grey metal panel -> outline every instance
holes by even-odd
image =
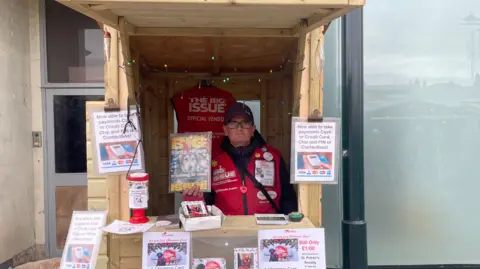
[[[341,20],[337,18],[329,27],[325,36],[325,60],[324,77],[323,100],[323,115],[326,117],[342,117],[341,95],[342,89],[341,66],[342,55],[341,54]],[[341,231],[342,211],[342,172],[340,168],[338,176],[339,180],[337,185],[324,185],[322,189],[322,220],[325,231],[327,268],[342,268],[342,235]]]

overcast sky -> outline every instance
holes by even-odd
[[[368,84],[405,83],[416,78],[423,79],[430,83],[451,80],[457,83],[466,84],[471,84],[470,75],[470,62],[467,54],[472,28],[461,25],[462,19],[471,14],[480,17],[480,0],[368,0],[364,10],[364,41],[365,63],[365,80]],[[478,69],[480,73],[480,57],[478,57]],[[477,49],[480,53],[480,37]]]

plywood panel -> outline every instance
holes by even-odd
[[[280,29],[298,34],[301,30],[310,31],[335,19],[342,16],[351,10],[364,4],[363,0],[267,0],[260,1],[256,0],[211,0],[207,1],[191,0],[131,1],[124,2],[116,1],[83,0],[78,2],[67,0],[56,0],[100,22],[117,28],[121,26],[120,21],[124,19],[137,27],[167,27],[176,28],[181,27],[194,28],[234,28],[247,29],[258,28],[275,30]],[[307,20],[307,25],[301,25],[301,20]]]
[[[107,191],[106,187],[106,183],[105,179],[99,179],[93,178],[95,179],[90,179],[88,182],[88,197],[91,198],[104,198],[106,195]]]
[[[102,254],[104,255],[99,255],[97,256],[96,267],[94,268],[99,269],[107,269],[108,267],[108,258],[106,254]]]
[[[172,73],[171,78],[165,75],[161,76],[154,74],[144,79],[148,86],[144,89],[141,95],[142,116],[144,135],[144,144],[146,165],[147,171],[151,177],[150,186],[149,213],[156,216],[161,212],[167,213],[174,211],[172,195],[168,194],[168,166],[169,162],[168,151],[168,142],[169,130],[173,130],[173,120],[174,114],[169,98],[169,94],[180,93],[184,90],[198,87],[198,80],[187,72],[183,77]],[[282,145],[283,137],[280,127],[283,123],[279,109],[284,109],[289,103],[282,104],[280,100],[284,97],[283,90],[291,90],[291,85],[283,86],[283,83],[291,83],[288,76],[285,81],[279,75],[263,76],[261,80],[254,74],[249,77],[237,77],[233,76],[224,82],[217,77],[209,81],[218,87],[232,93],[237,99],[250,100],[260,100],[263,86],[266,100],[267,92],[274,100],[268,100],[263,111],[267,114],[260,116],[265,119],[263,124],[268,127],[264,136],[269,142],[274,141],[272,145],[288,155],[290,145]],[[290,157],[284,156],[285,160]]]
[[[168,193],[168,170],[169,164],[167,143],[169,133],[168,129],[169,123],[168,110],[171,105],[168,99],[167,82],[165,79],[157,78],[150,78],[148,81],[149,85],[147,90],[145,90],[141,99],[143,112],[144,143],[144,148],[146,164],[146,169],[150,176],[149,188],[150,190],[148,215],[155,215],[170,214],[174,212],[173,204],[174,202],[174,196]]]
[[[281,70],[280,66],[285,69],[288,61],[293,62],[294,52],[298,40],[294,37],[269,38],[261,37],[215,37],[219,39],[219,53],[217,58],[214,57],[214,37],[173,37],[145,36],[134,36],[132,39],[132,45],[141,55],[145,57],[146,64],[153,70],[160,72],[188,72],[192,73],[199,72],[213,72],[216,63],[219,65],[221,73],[230,72],[262,72],[266,73],[272,71],[277,72]],[[163,53],[157,52],[160,47]]]
[[[89,198],[88,201],[88,210],[108,210],[107,198]]]

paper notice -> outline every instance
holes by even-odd
[[[101,241],[102,232],[101,228],[106,224],[106,211],[75,211],[73,213],[62,258],[61,269],[68,268],[80,268],[91,269],[95,268],[96,261]]]
[[[94,112],[89,115],[92,121],[93,133],[95,143],[96,161],[97,172],[100,174],[116,174],[128,171],[131,166],[131,171],[136,171],[143,170],[143,150],[140,143],[137,148],[138,141],[140,138],[140,128],[138,122],[138,117],[132,113],[129,118],[126,110],[117,112]],[[131,122],[127,124],[128,120]]]
[[[294,183],[307,182],[335,182],[335,158],[336,150],[336,122],[302,122],[298,121],[293,124],[294,131],[292,132],[294,144],[292,152],[295,159],[293,168],[294,172],[292,179],[294,179]]]
[[[134,224],[128,222],[116,220],[110,224],[109,225],[102,228],[102,230],[109,233],[118,234],[130,234],[143,233],[147,231],[155,225],[154,223]]]

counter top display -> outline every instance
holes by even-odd
[[[192,238],[208,237],[212,236],[219,237],[256,236],[258,230],[267,229],[291,229],[314,228],[314,226],[308,218],[304,218],[299,222],[290,222],[286,225],[259,225],[257,224],[254,216],[226,216],[223,224],[220,229],[197,231],[192,232]],[[148,230],[150,232],[183,232],[183,229],[167,229],[160,227],[155,227],[155,226]],[[123,235],[111,234],[115,238],[141,238],[141,234],[135,234]],[[155,223],[157,219],[156,217],[150,217],[150,222]]]
[[[307,217],[298,222],[290,222],[286,225],[257,225],[254,216],[226,216],[221,229],[197,231],[191,232],[192,240],[191,238],[192,245],[191,250],[192,258],[216,257],[225,259],[227,268],[233,268],[235,248],[256,248],[258,245],[258,230],[277,229],[293,229],[314,228],[314,226]],[[110,234],[111,238],[110,249],[111,254],[110,257],[112,263],[120,266],[115,268],[127,269],[137,269],[141,267],[142,263],[141,257],[142,251],[142,234],[134,234],[124,235]],[[160,227],[152,227],[148,232],[184,232],[184,229],[167,229]],[[154,223],[158,219],[155,217],[151,217],[150,222]]]

